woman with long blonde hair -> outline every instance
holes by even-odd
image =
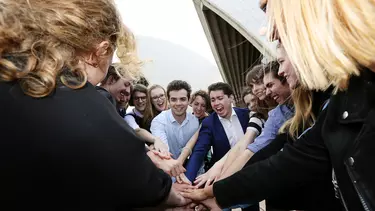
[[[245,168],[229,178],[220,181],[206,188],[204,197],[194,197],[204,199],[207,195],[216,197],[216,202],[222,207],[227,207],[233,204],[249,203],[280,194],[289,188],[312,183],[322,178],[331,176],[336,195],[341,202],[343,210],[375,210],[375,172],[373,167],[375,144],[373,140],[374,135],[375,103],[375,64],[374,60],[375,48],[375,26],[372,22],[375,18],[375,2],[368,0],[333,0],[329,1],[321,0],[269,0],[267,8],[267,12],[270,20],[269,33],[272,38],[280,38],[290,59],[297,73],[301,86],[314,90],[325,90],[332,85],[335,89],[328,105],[320,115],[312,128],[299,138],[293,146],[285,146],[283,151],[267,160]],[[228,195],[218,194],[224,192],[233,194]]]
[[[135,208],[164,205],[182,206],[188,202],[173,190],[170,177],[158,169],[147,156],[144,146],[114,109],[112,104],[95,90],[95,86],[105,78],[114,53],[117,48],[122,62],[138,62],[132,50],[134,46],[133,39],[124,28],[119,14],[113,0],[97,0],[93,1],[73,0],[56,1],[52,0],[3,0],[0,4],[0,77],[1,133],[0,152],[2,159],[0,166],[2,170],[0,186],[5,195],[0,206],[3,210],[7,209],[22,210],[25,206],[29,209],[49,210],[131,210]]]

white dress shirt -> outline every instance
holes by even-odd
[[[229,119],[224,118],[219,116],[218,117],[221,122],[223,126],[228,139],[231,147],[233,147],[244,135],[244,133],[240,122],[236,113],[234,109],[232,107],[232,113]]]

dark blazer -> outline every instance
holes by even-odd
[[[155,206],[162,202],[169,193],[171,186],[171,179],[167,174],[156,168],[145,152],[144,143],[136,137],[130,128],[118,114],[113,106],[106,98],[99,94],[91,84],[86,84],[82,89],[74,90],[64,87],[57,88],[51,95],[38,99],[25,95],[17,83],[6,83],[0,82],[0,113],[1,121],[0,156],[0,185],[2,194],[0,209],[22,210],[21,206],[26,206],[30,209],[47,210],[129,210],[136,207]]]
[[[218,182],[213,185],[214,194],[218,203],[223,207],[227,207],[231,205],[253,202],[279,195],[289,188],[312,184],[327,177],[332,177],[333,171],[337,180],[336,193],[348,210],[375,210],[375,171],[374,167],[375,151],[374,133],[375,129],[375,74],[369,70],[363,70],[360,77],[353,76],[350,80],[348,90],[339,92],[330,98],[329,105],[320,115],[314,126],[293,145],[287,144],[281,152],[265,160],[246,167],[232,176]]]
[[[213,148],[213,153],[212,158],[210,162],[212,164],[219,160],[229,151],[231,147],[223,126],[219,119],[217,114],[214,112],[204,119],[200,130],[197,142],[194,147],[188,163],[186,169],[187,169],[186,174],[190,181],[194,181],[197,175],[197,173],[203,163],[205,157],[212,146]],[[249,120],[249,110],[241,108],[234,108],[235,111],[241,124],[242,128],[245,133]]]

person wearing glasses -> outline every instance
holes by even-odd
[[[149,148],[154,148],[158,151],[168,151],[167,146],[157,137],[151,134],[150,128],[151,126],[151,122],[144,118],[144,114],[150,104],[148,104],[148,92],[147,87],[141,84],[136,84],[133,88],[129,103],[130,106],[135,106],[132,110],[125,115],[124,119],[128,124],[136,133],[137,135],[147,143],[147,145],[152,146]]]
[[[115,105],[116,109],[120,116],[124,118],[130,97],[133,82],[135,78],[130,72],[126,70],[124,66],[120,63],[113,63],[109,68],[106,77],[102,81],[99,86],[96,87],[97,91],[103,95],[110,100],[113,105]]]
[[[166,92],[165,90],[162,86],[155,84],[148,88],[147,93],[147,97],[145,109],[143,113],[143,118],[145,122],[144,124],[152,126],[151,125],[151,123],[154,118],[163,111],[168,109],[168,104],[166,98]],[[155,147],[156,150],[161,152],[164,153],[168,153],[168,149],[164,147],[159,147],[157,144]]]
[[[149,94],[151,107],[154,115],[153,117],[157,116],[157,115],[163,111],[168,109],[168,103],[166,99],[166,92],[164,88],[162,86],[158,85],[154,85],[149,88]]]

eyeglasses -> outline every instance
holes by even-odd
[[[139,100],[145,101],[146,100],[146,96],[142,96],[140,97],[134,97],[135,102],[136,101],[141,101]]]
[[[166,95],[162,94],[158,96],[154,96],[153,95],[152,100],[157,101],[159,99],[163,99],[166,97],[164,96]]]

